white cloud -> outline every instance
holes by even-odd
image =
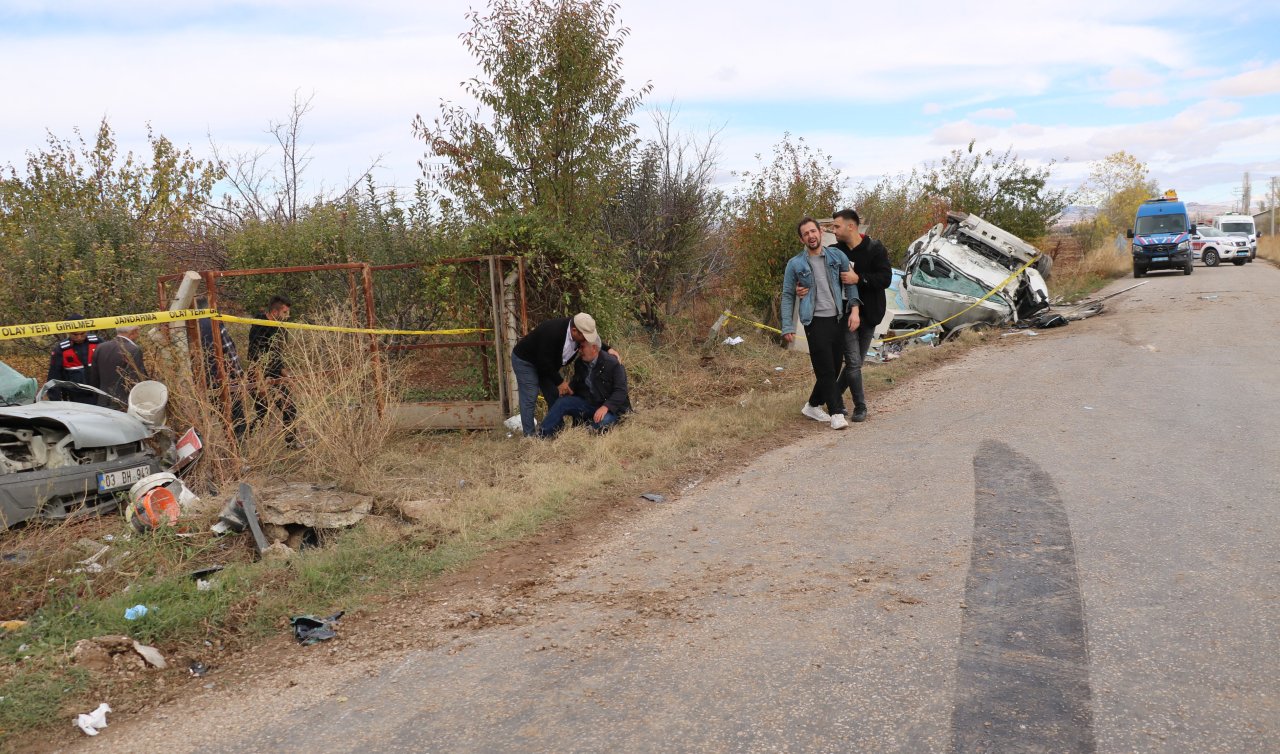
[[[1161,84],[1164,79],[1147,69],[1133,66],[1124,66],[1111,69],[1105,78],[1105,85],[1112,89],[1129,90],[1143,89]]]
[[[1151,91],[1122,91],[1114,93],[1104,101],[1107,106],[1115,108],[1134,108],[1163,105],[1168,103],[1168,99],[1162,92],[1153,90]]]
[[[1270,66],[1247,72],[1220,80],[1212,85],[1209,90],[1214,96],[1238,97],[1261,96],[1280,93],[1280,62]]]
[[[969,116],[970,118],[984,120],[1011,120],[1016,118],[1016,112],[1011,108],[985,108],[973,112]]]
[[[956,145],[963,145],[976,140],[984,140],[999,133],[998,129],[994,127],[975,123],[967,120],[963,120],[946,124],[934,130],[930,143],[949,146]]]
[[[927,102],[921,107],[921,112],[926,115],[933,115],[940,114],[944,109],[942,104],[934,102]]]

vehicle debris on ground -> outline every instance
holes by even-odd
[[[311,615],[295,616],[290,621],[295,637],[300,644],[307,646],[323,641],[327,641],[336,637],[336,623],[346,612],[341,611],[322,619]]]

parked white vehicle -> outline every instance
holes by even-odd
[[[1249,242],[1247,238],[1229,235],[1209,226],[1198,227],[1197,232],[1191,236],[1191,247],[1193,258],[1202,261],[1206,267],[1215,267],[1222,262],[1232,262],[1238,266],[1246,263],[1250,257]]]
[[[1226,234],[1239,237],[1247,238],[1249,249],[1249,256],[1247,261],[1252,262],[1256,256],[1257,246],[1257,232],[1253,217],[1246,214],[1234,213],[1215,217],[1213,223],[1214,228]]]

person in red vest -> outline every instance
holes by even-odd
[[[89,385],[89,369],[92,365],[96,350],[101,342],[97,336],[86,331],[70,332],[67,339],[59,342],[52,350],[47,380],[60,380]],[[84,403],[97,404],[96,394],[81,390],[52,388],[46,393],[49,400],[67,400]],[[67,320],[79,320],[84,318],[79,314],[68,315]]]

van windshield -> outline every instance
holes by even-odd
[[[1141,236],[1166,233],[1182,233],[1188,229],[1186,214],[1164,214],[1137,217],[1136,222],[1135,235]]]
[[[1250,234],[1254,232],[1254,227],[1252,223],[1238,222],[1222,223],[1221,228],[1224,233],[1241,233]]]

